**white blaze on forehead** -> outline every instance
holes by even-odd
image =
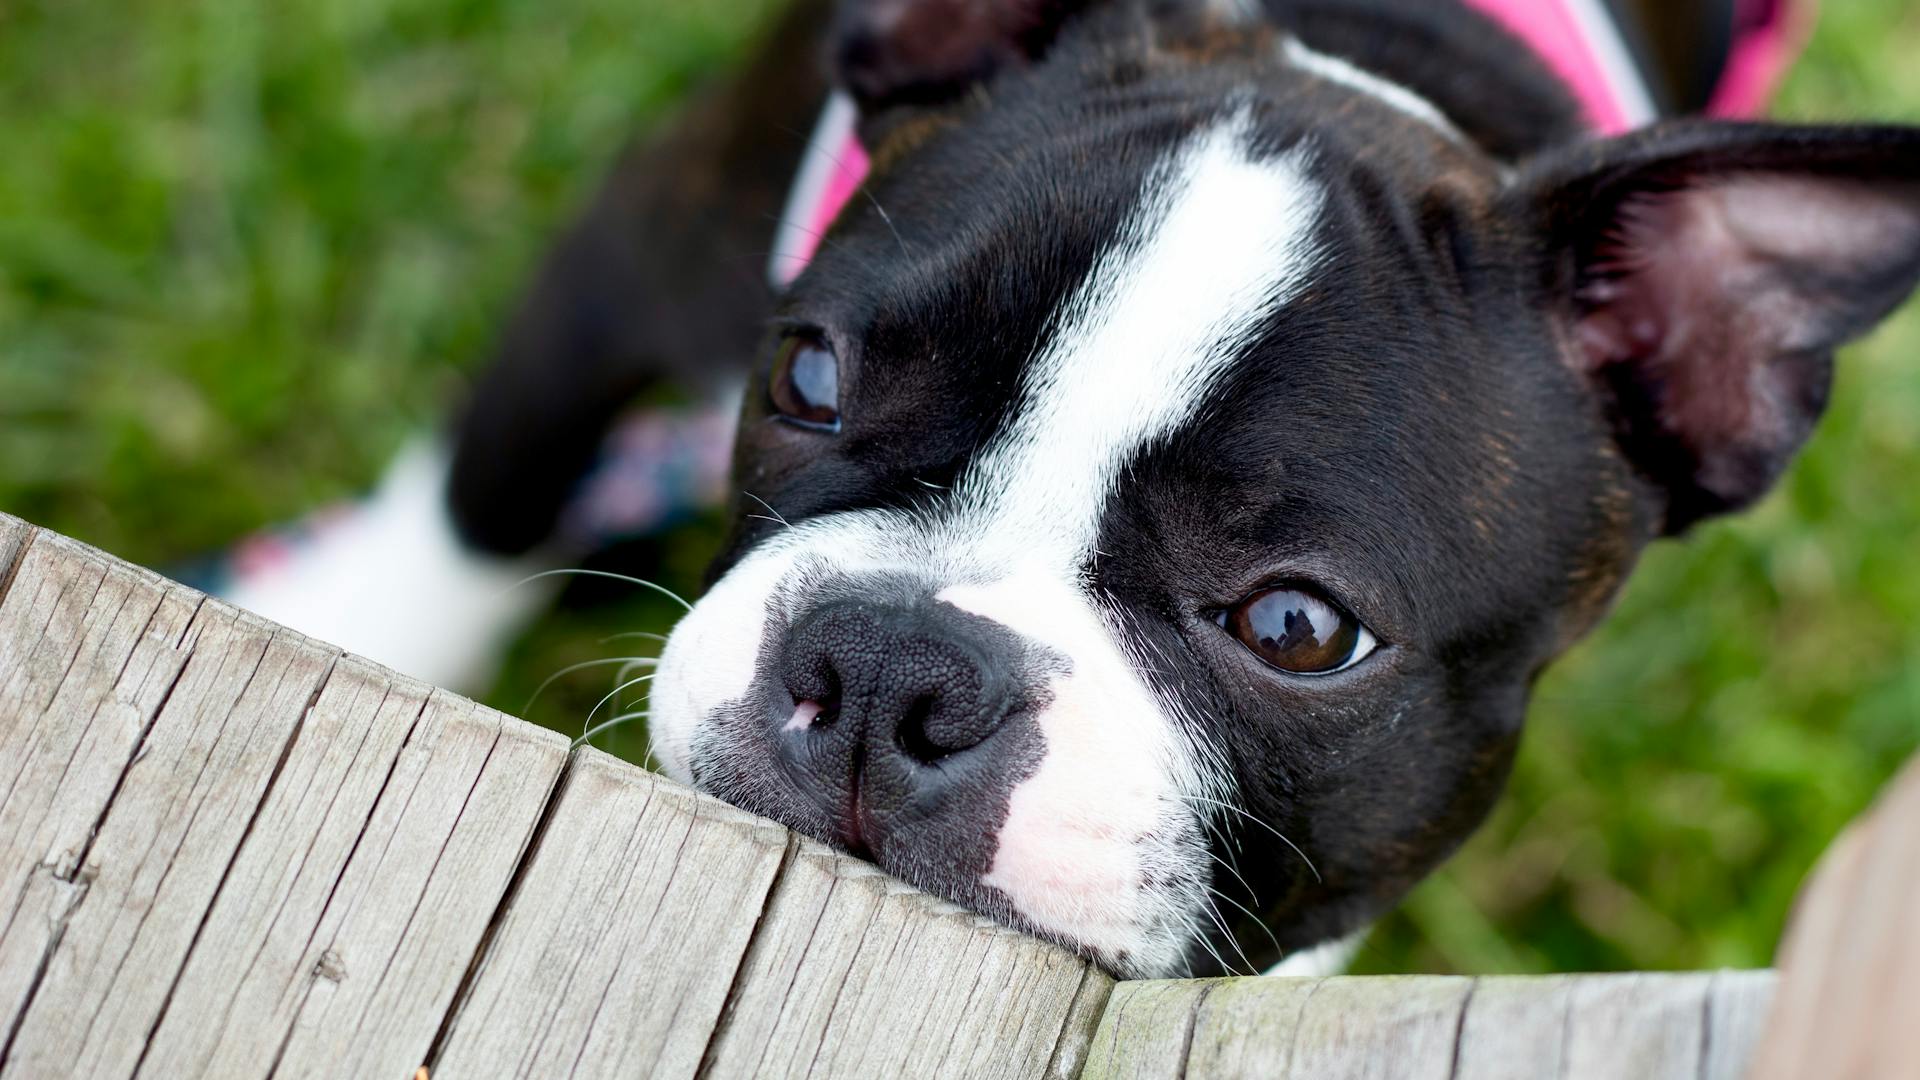
[[[1137,452],[1191,420],[1252,337],[1306,283],[1316,257],[1315,238],[1323,197],[1311,175],[1305,147],[1262,159],[1253,151],[1251,114],[1245,110],[1192,138],[1150,179],[1140,208],[1061,314],[1048,349],[1031,362],[1010,428],[978,458],[963,480],[955,523],[974,543],[993,542],[987,566],[1015,556],[1078,568],[1091,555],[1102,511],[1125,465]]]
[[[1065,656],[1072,667],[1050,683],[1051,702],[1035,718],[1047,750],[1035,773],[1015,787],[986,884],[999,888],[1034,926],[1128,959],[1136,971],[1166,971],[1178,964],[1207,869],[1187,797],[1219,785],[1200,734],[1178,720],[1150,689],[1127,652],[1122,634],[1084,587],[1083,574],[1095,551],[1101,519],[1124,470],[1136,455],[1194,419],[1251,342],[1311,279],[1324,198],[1304,146],[1264,158],[1253,149],[1251,113],[1245,111],[1195,136],[1150,178],[1139,209],[1059,318],[1049,347],[1031,363],[1012,422],[963,477],[940,547],[966,553],[985,581],[946,588],[938,598],[1005,625]]]
[[[1425,98],[1401,85],[1362,69],[1345,60],[1314,50],[1296,38],[1288,37],[1284,46],[1285,57],[1291,64],[1320,78],[1366,94],[1399,111],[1435,128],[1452,141],[1464,144],[1469,142],[1447,116]]]

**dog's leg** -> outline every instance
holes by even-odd
[[[268,542],[273,558],[246,560],[225,594],[240,605],[438,685],[472,690],[482,685],[511,634],[551,598],[553,581],[514,586],[529,575],[589,554],[593,536],[555,534],[612,427],[642,393],[683,390],[710,403],[745,371],[772,304],[765,266],[786,191],[825,93],[819,37],[829,15],[826,0],[803,0],[778,23],[740,78],[696,100],[658,137],[628,154],[541,268],[453,431],[450,448],[416,444],[395,463],[374,497],[296,545]],[[657,416],[651,430],[669,441],[716,426]],[[699,449],[671,448],[665,456],[701,456]]]
[[[795,8],[772,34],[742,79],[694,103],[662,137],[630,154],[549,258],[504,336],[495,363],[481,378],[456,434],[450,486],[452,513],[463,536],[483,550],[502,555],[522,555],[547,541],[576,483],[594,460],[606,430],[636,395],[662,384],[713,395],[738,377],[753,354],[773,300],[764,269],[783,202],[825,92],[818,38],[827,18],[826,3],[808,1]]]

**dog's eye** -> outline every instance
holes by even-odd
[[[1326,598],[1298,587],[1278,587],[1255,593],[1218,617],[1222,625],[1264,662],[1289,673],[1308,675],[1330,674],[1358,664],[1375,650],[1378,641],[1356,617]]]
[[[802,425],[828,431],[838,430],[840,423],[839,404],[839,367],[837,358],[829,346],[813,335],[797,334],[788,337],[780,344],[771,373],[769,394],[772,406],[786,419]]]

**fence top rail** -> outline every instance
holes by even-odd
[[[1776,996],[1771,972],[1473,979],[1436,977],[1116,983],[1079,957],[911,889],[867,865],[626,763],[311,640],[70,540],[0,514],[0,897],[0,1077],[389,1076],[709,1076],[1375,1076],[1741,1077]],[[1880,882],[1855,861],[1835,911],[1885,914]],[[1767,1037],[1790,1062],[1819,1036],[1774,1020]],[[1810,1017],[1824,1015],[1819,994],[1790,982],[1777,996]],[[1817,951],[1848,921],[1832,914],[1803,937]],[[1808,977],[1823,992],[1855,957],[1849,952]],[[1908,888],[1920,871],[1908,836]]]

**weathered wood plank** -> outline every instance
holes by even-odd
[[[1537,1080],[1564,1075],[1567,1012],[1575,983],[1571,977],[1548,976],[1544,977],[1485,978],[1477,979],[1461,1025],[1456,1054],[1455,1080]]]
[[[599,753],[587,749],[577,754],[527,873],[481,963],[470,994],[460,1005],[434,1073],[437,1078],[513,1076],[692,1076],[789,843],[785,830]]]
[[[406,1076],[438,1047],[435,1077],[502,1075],[1140,1077],[1704,1078],[1730,1080],[1744,1072],[1773,989],[1770,973],[1483,979],[1259,979],[1115,984],[1076,957],[912,890],[871,867],[591,750],[569,759],[563,739],[408,681],[69,542],[0,516],[0,1019],[0,1075]],[[1820,1033],[1773,1030],[1786,1044],[1778,1076],[1825,1070],[1858,1032],[1873,1050],[1839,1063],[1861,1075],[1896,1075],[1911,1062],[1913,1034],[1897,1004],[1920,994],[1920,959],[1900,951],[1920,880],[1920,766],[1831,862],[1832,901],[1813,893],[1794,930],[1806,1007],[1782,1015],[1828,1023]]]
[[[35,530],[28,523],[0,511],[0,600],[3,600],[13,576],[13,571],[20,551],[27,543]]]
[[[1800,898],[1781,951],[1782,986],[1774,1001],[1763,1043],[1755,1058],[1754,1080],[1769,1080],[1818,1075],[1872,1080],[1912,1076],[1920,1056],[1920,934],[1915,928],[1920,909],[1920,758],[1914,759],[1882,795],[1868,817],[1850,828],[1825,856]]]
[[[1180,1075],[1232,1076],[1291,1068],[1307,1005],[1316,998],[1327,980],[1320,978],[1294,979],[1243,978],[1216,982],[1197,999],[1191,1033],[1187,1036],[1188,1056],[1181,1064]]]
[[[1737,1080],[1746,1073],[1755,1056],[1778,981],[1776,972],[1769,971],[1722,971],[1714,973],[1708,1000],[1708,1013],[1700,1080]]]
[[[82,864],[61,876],[73,885],[70,911],[56,923],[13,928],[44,937],[46,963],[1,1070],[8,1075],[63,1074],[121,1076],[131,1073],[211,902],[296,727],[338,654],[211,600],[202,604],[188,629],[193,651],[123,776]]]
[[[242,1076],[276,1066],[278,1076],[406,1076],[423,1060],[566,759],[564,739],[406,680],[354,657],[339,663],[305,722],[207,921],[141,1067],[143,1076]]]
[[[0,605],[0,1025],[0,1034],[13,1032],[83,887],[76,873],[126,769],[192,649],[181,637],[199,604],[198,596],[51,534],[33,533],[7,519],[5,526],[19,564]]]
[[[436,690],[402,756],[314,938],[319,950],[308,992],[281,1057],[276,1077],[388,1076],[396,1062],[409,1071],[422,1062],[522,858],[565,760],[565,739]]]
[[[1096,1033],[1085,1077],[1222,1078],[1226,1077],[1385,1078],[1624,1080],[1670,1076],[1737,1077],[1749,1059],[1774,981],[1770,971],[1672,975],[1564,976],[1534,978],[1378,977],[1315,979],[1247,979],[1119,984]]]
[[[1375,1077],[1411,1080],[1445,1080],[1449,1076],[1456,1033],[1471,987],[1471,980],[1455,977],[1328,978],[1304,1003],[1288,1059],[1288,1070],[1296,1076],[1342,1080]],[[1188,1075],[1251,1076],[1261,1058],[1246,1054],[1225,1071]]]
[[[1102,971],[1089,965],[1065,1019],[1045,1075],[1047,1080],[1076,1080],[1088,1060],[1094,1034],[1115,985],[1114,981]]]
[[[1584,1080],[1690,1080],[1700,1075],[1710,975],[1592,975],[1575,981],[1567,1001],[1566,1035],[1563,1046],[1564,1076]]]
[[[1086,999],[1102,997],[1110,983],[1075,956],[917,892],[866,865],[802,840],[775,889],[702,1072],[715,1077],[885,1076],[1024,1077],[1044,1075],[1064,1042],[1075,1057],[1094,1014]]]
[[[1171,1080],[1184,1074],[1194,1034],[1195,1014],[1204,998],[1225,988],[1229,983],[1187,980],[1125,981],[1115,986],[1090,1043],[1088,1061],[1081,1075],[1088,1080]],[[1289,1022],[1277,1009],[1271,1018],[1277,1023]],[[1320,980],[1302,980],[1309,987]]]

